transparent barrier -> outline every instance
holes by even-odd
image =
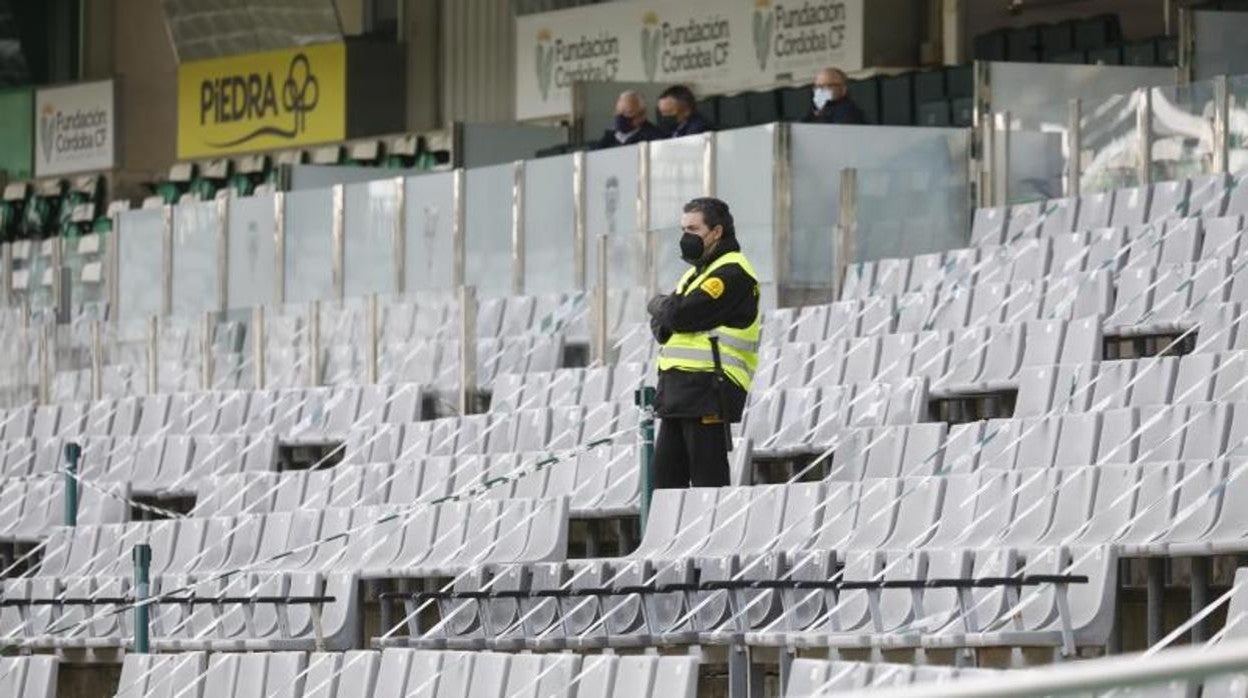
[[[218,309],[220,296],[218,261],[219,230],[223,223],[220,219],[222,208],[214,201],[179,204],[173,208],[172,253],[172,278],[177,281],[171,285],[172,312],[175,317],[200,317],[204,312]]]
[[[527,161],[524,166],[524,291],[528,294],[551,293],[567,290],[575,286],[575,210],[573,192],[574,163],[572,154]]]
[[[477,287],[480,298],[505,295],[512,289],[512,257],[511,246],[515,166],[510,163],[466,170],[465,202],[465,236],[465,284]]]
[[[285,196],[285,246],[284,263],[285,301],[295,303],[334,297],[334,244],[332,232],[334,216],[333,189],[290,191]]]
[[[395,287],[393,245],[398,225],[398,203],[401,180],[396,178],[344,185],[345,227],[349,234],[344,235],[344,295],[348,297],[365,295],[371,293],[394,293]]]
[[[129,332],[140,332],[147,317],[163,313],[163,270],[165,209],[150,209],[125,212],[120,217],[116,243],[118,247],[118,302],[117,315],[119,323]]]
[[[706,156],[708,135],[696,135],[670,140],[650,142],[649,213],[651,244],[654,251],[653,270],[658,289],[672,288],[687,267],[679,256],[680,219],[683,207],[690,199],[707,195]]]
[[[269,304],[275,301],[277,290],[274,271],[277,267],[277,221],[274,195],[258,195],[250,197],[231,199],[228,208],[228,223],[227,308],[242,308]]]
[[[455,212],[454,189],[454,172],[441,172],[405,178],[404,254],[405,289],[409,292],[420,290],[447,289],[453,287],[454,269],[454,224]]]
[[[1137,124],[1137,110],[1142,108],[1142,91],[1110,96],[1084,106],[1080,123],[1081,137],[1081,192],[1092,193],[1118,188],[1139,186],[1140,181],[1142,137]]]
[[[598,260],[600,236],[607,235],[609,248],[607,253],[610,263],[608,284],[612,286],[644,285],[645,254],[644,237],[638,233],[637,207],[640,147],[635,145],[586,153],[585,162],[585,184],[587,284],[590,288],[598,282]]]
[[[1244,49],[1244,38],[1248,33],[1248,13],[1231,11],[1192,10],[1192,54],[1191,58],[1193,75],[1196,80],[1203,80],[1219,75],[1248,74],[1248,53]]]
[[[1158,181],[1186,178],[1213,171],[1215,92],[1213,82],[1204,81],[1185,85],[1151,88],[1150,93],[1152,141],[1150,166],[1152,179]]]
[[[772,282],[775,278],[774,248],[775,174],[777,158],[775,151],[777,125],[772,124],[717,133],[715,140],[715,194],[729,203],[733,212],[737,238],[761,279]]]
[[[1227,124],[1228,172],[1238,172],[1248,169],[1248,75],[1228,77],[1228,115]]]
[[[107,284],[109,250],[113,237],[111,233],[91,233],[76,239],[65,239],[62,243],[63,263],[68,280],[71,308],[99,319],[107,318],[108,291]]]

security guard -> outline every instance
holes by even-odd
[[[655,446],[654,481],[655,488],[681,488],[691,486],[725,486],[730,483],[727,453],[731,446],[729,424],[740,421],[756,365],[760,331],[758,278],[736,240],[733,218],[727,204],[716,198],[697,198],[684,205],[681,221],[680,257],[692,266],[680,279],[673,294],[655,296],[648,305],[653,333],[660,346],[656,412],[662,420]]]

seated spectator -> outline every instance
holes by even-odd
[[[692,91],[684,85],[676,85],[666,89],[660,96],[658,103],[658,109],[660,116],[660,128],[672,138],[701,133],[713,130],[713,125],[698,112],[696,99]]]
[[[865,120],[863,113],[848,94],[848,79],[844,72],[836,68],[824,68],[817,73],[814,84],[812,112],[802,121],[809,123],[852,124],[864,124]]]
[[[643,97],[632,90],[620,94],[616,103],[613,129],[605,131],[596,144],[596,148],[607,148],[663,138],[664,134],[646,118],[646,107]]]

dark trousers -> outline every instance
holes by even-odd
[[[668,418],[661,421],[655,445],[654,466],[654,485],[656,489],[686,488],[691,485],[697,487],[713,487],[730,485],[730,480],[724,424],[703,424],[700,419],[676,419]]]

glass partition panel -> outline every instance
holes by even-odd
[[[163,211],[159,209],[146,209],[125,212],[120,215],[116,243],[118,247],[118,318],[129,337],[135,332],[142,333],[143,324],[148,317],[162,313],[162,274],[164,239]]]
[[[613,289],[644,285],[645,279],[641,272],[645,267],[643,238],[637,234],[637,188],[639,172],[639,146],[632,145],[591,152],[586,155],[585,183],[587,234],[587,283],[591,288],[598,280],[598,252],[599,236],[606,234],[609,241],[608,258],[610,265],[608,284]]]
[[[278,268],[276,247],[275,197],[271,195],[254,195],[249,197],[230,198],[228,212],[228,267],[227,308],[235,309],[272,304],[275,299],[275,280]]]
[[[809,125],[797,124],[792,127],[792,242],[790,250],[790,280],[796,287],[830,288],[837,262],[832,238],[839,218],[841,169],[856,168],[858,178],[857,233],[852,242],[855,261],[914,255],[965,246],[969,236],[970,195],[968,178],[969,132],[962,129]]]
[[[372,293],[392,293],[396,290],[394,270],[394,232],[397,224],[399,179],[384,179],[345,185],[344,268],[344,296],[349,297],[366,295]]]
[[[219,209],[215,201],[182,203],[173,207],[173,241],[172,314],[177,317],[194,318],[209,310],[217,310],[219,297],[218,260]]]
[[[724,131],[717,134],[715,184],[717,197],[725,201],[732,212],[738,240],[754,267],[761,283],[775,282],[773,232],[773,179],[775,164],[774,144],[776,124],[762,126]]]
[[[1139,182],[1140,141],[1137,126],[1137,110],[1141,93],[1137,91],[1088,101],[1083,107],[1081,123],[1080,188],[1082,193],[1093,193],[1112,189],[1137,186]]]
[[[1066,150],[1065,128],[1046,130],[1027,130],[1015,121],[1009,136],[1008,203],[1020,203],[1062,197],[1064,193],[1064,185]]]
[[[511,237],[514,164],[509,163],[467,170],[465,186],[465,283],[476,287],[479,298],[507,295],[511,289],[512,273],[512,250]]]
[[[1181,179],[1212,172],[1214,100],[1213,84],[1210,80],[1184,85],[1151,88],[1151,125],[1153,136],[1151,159],[1152,181]]]
[[[1248,74],[1228,77],[1228,98],[1230,102],[1227,135],[1229,155],[1228,162],[1230,172],[1241,172],[1248,168]]]
[[[650,143],[650,182],[649,223],[654,240],[655,260],[658,289],[672,289],[687,266],[679,257],[679,224],[682,208],[689,200],[705,194],[705,152],[707,135],[696,135]]]
[[[524,173],[524,214],[525,294],[536,294],[558,292],[572,290],[575,282],[575,226],[573,184],[573,155],[564,155],[526,161]]]
[[[301,303],[319,299],[328,299],[334,297],[333,272],[333,246],[332,231],[333,209],[332,189],[289,191],[285,197],[285,300],[291,303]]]
[[[1233,11],[1192,10],[1192,30],[1194,41],[1192,60],[1194,80],[1203,80],[1219,75],[1240,75],[1248,73],[1248,51],[1244,51],[1244,37],[1248,35],[1248,13]]]
[[[412,292],[417,290],[450,289],[453,282],[454,252],[453,228],[454,224],[454,173],[440,172],[405,178],[405,291]]]
[[[71,308],[80,309],[91,317],[106,319],[108,251],[112,236],[106,232],[88,234],[75,239],[65,239],[63,243],[63,265],[69,278]]]

